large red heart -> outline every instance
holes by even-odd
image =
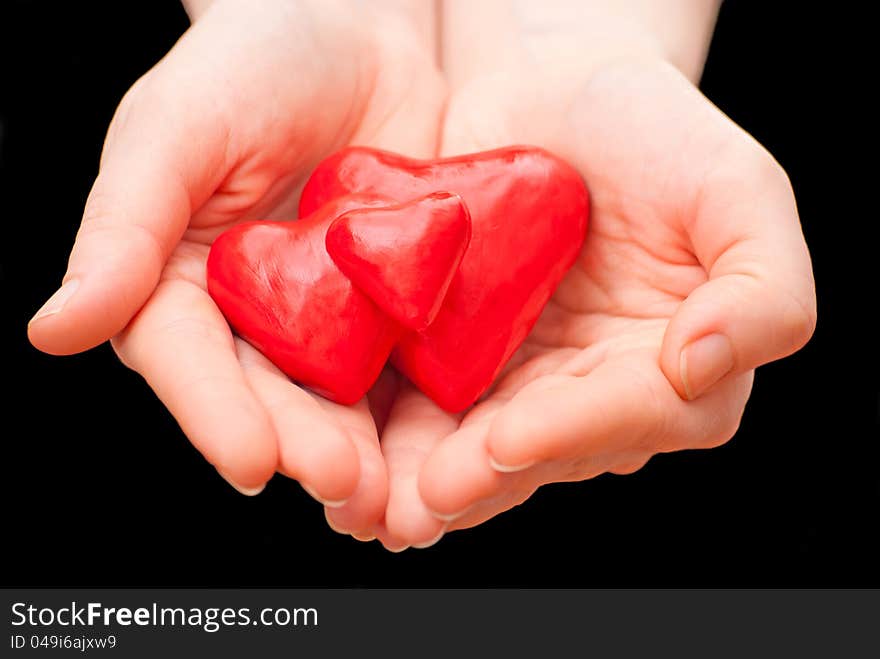
[[[470,233],[470,220],[459,196],[437,193],[402,204],[376,195],[351,195],[338,197],[297,222],[243,222],[220,235],[212,245],[207,262],[208,290],[233,328],[289,376],[336,402],[351,404],[359,400],[374,383],[405,327],[425,327],[435,316],[466,249]]]
[[[426,329],[402,333],[392,357],[394,365],[446,411],[462,411],[481,396],[524,340],[564,275],[575,261],[585,238],[588,216],[588,193],[580,176],[571,166],[540,148],[516,146],[481,153],[429,161],[414,160],[388,152],[359,147],[346,148],[321,162],[306,184],[300,201],[300,216],[307,216],[335,199],[353,193],[380,195],[404,202],[442,189],[458,194],[471,212],[472,232],[470,243],[435,319]]]

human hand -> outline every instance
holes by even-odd
[[[402,459],[389,462],[389,501],[385,519],[375,532],[387,546],[429,546],[444,532],[476,525],[524,501],[543,483],[583,480],[605,472],[631,474],[656,453],[721,445],[734,434],[750,392],[754,367],[794,352],[810,338],[815,322],[815,297],[810,264],[788,178],[769,154],[707,101],[683,75],[650,49],[621,64],[599,58],[571,71],[529,57],[516,68],[480,74],[474,61],[466,84],[453,89],[444,124],[442,154],[462,153],[513,143],[536,143],[568,159],[582,172],[592,194],[591,224],[580,259],[558,290],[533,331],[488,396],[461,419],[442,413],[417,391],[407,391],[395,402],[382,441],[387,456],[399,445]],[[698,74],[700,57],[691,58],[690,71]]]
[[[221,0],[213,3],[193,2],[188,6],[196,20],[172,51],[125,94],[109,130],[98,175],[88,201],[62,288],[33,319],[28,330],[34,346],[54,354],[76,353],[109,339],[123,362],[143,375],[195,445],[226,479],[246,493],[258,492],[276,469],[300,482],[324,502],[348,501],[343,511],[358,525],[372,524],[383,514],[388,483],[374,424],[365,401],[349,409],[298,389],[253,348],[235,338],[205,289],[205,261],[212,240],[233,223],[256,218],[284,219],[294,215],[299,187],[317,160],[350,141],[426,156],[434,153],[438,119],[445,92],[434,63],[432,13],[391,0],[364,7],[345,2],[292,2],[281,0],[253,3]]]

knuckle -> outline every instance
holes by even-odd
[[[786,306],[788,310],[783,317],[783,330],[790,346],[794,350],[800,349],[810,340],[814,333],[817,325],[817,310],[814,296],[808,303],[793,296],[790,304]]]
[[[105,183],[105,179],[99,174],[88,196],[84,210],[82,220],[83,230],[90,231],[111,225],[113,216],[117,214],[116,209],[120,206],[116,202],[115,195],[111,193],[109,187]]]
[[[670,389],[678,400],[678,394],[674,392],[662,372],[647,373],[636,365],[627,370],[632,386],[632,395],[639,399],[638,417],[636,425],[640,430],[633,444],[633,449],[652,452],[655,447],[665,447],[673,443],[676,436],[678,423],[675,408],[668,404],[667,393]]]
[[[107,134],[105,152],[102,156],[106,154],[107,148],[113,145],[132,123],[138,115],[147,111],[145,107],[145,100],[155,95],[152,88],[154,88],[152,72],[148,72],[136,81],[126,92],[121,99],[110,123]]]
[[[790,282],[774,282],[769,279],[762,279],[757,282],[764,288],[762,292],[771,302],[765,313],[769,331],[772,332],[774,352],[772,359],[780,358],[799,350],[812,338],[817,326],[817,311],[816,298],[812,285],[804,286]]]
[[[84,249],[105,259],[125,259],[134,257],[151,266],[157,273],[165,264],[168,250],[156,232],[144,225],[133,222],[126,222],[124,217],[120,217],[121,210],[113,204],[111,195],[101,192],[90,195],[76,240],[75,251]],[[113,245],[113,253],[107,253],[108,245]]]
[[[143,362],[138,347],[142,340],[142,325],[141,314],[137,314],[121,332],[110,338],[109,342],[112,349],[123,366],[136,372],[141,373],[143,368]]]
[[[156,354],[158,346],[209,346],[224,350],[234,350],[234,338],[226,323],[213,323],[211,314],[200,315],[204,308],[205,301],[197,289],[188,285],[166,283],[159,286],[154,293],[154,298],[133,318],[125,329],[110,340],[111,346],[119,359],[128,368],[143,373],[153,367],[151,357]],[[168,314],[170,308],[154,301],[157,296],[161,298],[171,285],[175,287],[177,309],[184,311]]]
[[[741,128],[737,126],[725,126],[718,151],[705,173],[707,182],[720,189],[749,190],[750,194],[767,194],[789,196],[793,199],[792,185],[786,171],[766,148]]]
[[[809,267],[808,257],[806,257],[806,275],[800,279],[787,278],[785,287],[766,291],[776,303],[773,312],[774,329],[778,332],[783,342],[793,351],[805,345],[813,335],[817,322],[817,314],[815,294]],[[747,139],[736,141],[734,161],[738,163],[734,171],[726,171],[727,175],[737,175],[748,188],[775,199],[784,207],[796,209],[796,203],[791,182],[787,173],[780,163],[758,142],[747,135]],[[762,270],[757,279],[767,285],[774,280],[765,277]],[[791,216],[797,218],[796,212]]]
[[[603,470],[597,459],[592,456],[583,456],[567,462],[564,468],[556,474],[554,474],[553,481],[562,482],[576,482],[591,479],[601,474]]]
[[[130,370],[137,370],[131,358],[130,354],[126,349],[125,331],[122,334],[115,336],[110,339],[110,345],[122,365]]]
[[[675,415],[676,422],[664,444],[657,447],[657,452],[671,452],[680,450],[716,448],[730,441],[739,431],[753,383],[753,372],[747,372],[722,384],[720,388],[707,398],[682,403]]]
[[[713,419],[699,443],[700,448],[714,448],[725,444],[734,437],[740,428],[745,408],[745,401],[740,402],[734,399]]]
[[[756,141],[750,139],[748,143],[750,169],[757,178],[773,188],[787,192],[792,192],[792,186],[787,172],[765,147]]]
[[[128,205],[120,193],[99,174],[90,192],[84,209],[77,242],[84,238],[92,239],[97,236],[103,236],[113,244],[152,259],[159,268],[166,260],[166,248],[157,231],[143,224],[131,220],[126,211]]]
[[[234,339],[226,326],[220,326],[197,317],[187,316],[182,316],[164,323],[159,330],[160,334],[167,337],[169,342],[182,343],[197,345],[214,345],[232,349],[234,345]]]
[[[651,457],[650,455],[646,455],[635,458],[625,459],[618,462],[607,470],[608,472],[617,475],[630,475],[642,469],[649,461]]]
[[[738,431],[741,423],[741,418],[736,418],[725,423],[714,433],[708,435],[702,443],[703,448],[715,448],[724,445],[733,438]]]
[[[806,344],[814,333],[817,322],[817,311],[811,276],[807,276],[808,283],[803,283],[800,279],[796,284],[792,282],[789,289],[783,289],[779,295],[779,327],[783,337],[791,349],[796,350]],[[764,148],[756,144],[758,164],[754,168],[764,185],[777,194],[791,198],[791,206],[795,205],[791,183],[785,170]]]

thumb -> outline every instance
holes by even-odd
[[[706,270],[710,279],[694,290],[680,306],[666,329],[660,359],[664,373],[683,399],[696,399],[729,373],[741,373],[795,352],[809,340],[816,324],[816,303],[811,263],[798,218],[795,200],[787,176],[775,160],[751,139],[743,139],[742,146],[704,180],[689,233],[697,257]]]
[[[189,80],[200,80],[192,71],[199,66],[196,48],[186,47],[186,36],[164,60],[131,88],[120,104],[109,129],[98,174],[88,198],[82,220],[60,289],[47,301],[30,322],[28,332],[34,346],[51,354],[70,354],[96,346],[121,331],[154,291],[165,263],[185,231],[193,209],[201,205],[217,185],[222,174],[223,134],[217,114],[205,106],[210,95],[192,85],[175,84],[178,70],[187,72]]]

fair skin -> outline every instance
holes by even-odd
[[[108,134],[101,167],[70,262],[59,311],[32,320],[29,333],[35,346],[58,355],[84,350],[109,338],[123,362],[142,373],[196,446],[226,479],[245,493],[258,491],[275,470],[299,481],[322,502],[331,527],[364,540],[376,537],[390,550],[433,544],[447,531],[474,526],[522,502],[543,484],[638,470],[654,453],[719,445],[734,433],[750,393],[754,367],[794,352],[810,338],[815,321],[815,298],[810,264],[788,178],[768,153],[706,100],[691,84],[699,77],[717,6],[708,1],[645,2],[442,2],[388,0],[377,4],[217,2],[188,3],[195,25],[123,101]],[[204,290],[204,259],[212,239],[229,224],[245,219],[290,217],[301,184],[318,158],[347,143],[366,144],[419,157],[464,153],[518,142],[542,145],[570,161],[584,176],[592,194],[591,227],[580,258],[556,293],[526,342],[485,398],[464,415],[447,415],[389,370],[364,402],[347,409],[299,389],[231,331]]]

